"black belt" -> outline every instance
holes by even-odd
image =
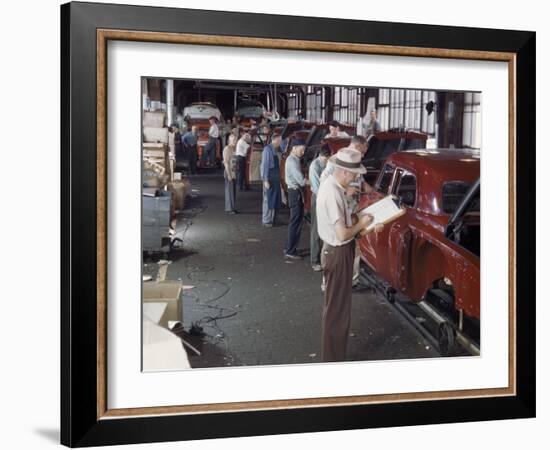
[[[354,240],[351,240],[351,241],[345,244],[343,244],[339,246],[334,246],[329,244],[325,242],[323,242],[323,245],[329,248],[334,249],[338,249],[343,248],[348,245],[354,243]]]

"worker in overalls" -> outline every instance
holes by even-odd
[[[279,154],[283,152],[282,147],[282,136],[278,133],[274,133],[270,144],[266,145],[263,150],[260,169],[263,186],[262,225],[268,227],[273,226],[277,209],[279,209],[281,201],[280,175],[279,170]]]

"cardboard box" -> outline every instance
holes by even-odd
[[[180,297],[182,286],[181,282],[177,281],[163,281],[161,282],[144,282],[143,284],[142,299],[143,303],[155,303],[166,304],[164,311],[158,320],[158,324],[168,329],[168,321],[178,321],[183,322],[183,306]]]
[[[168,134],[169,136],[168,128],[147,127],[143,127],[143,134],[144,142],[149,143],[159,143],[168,144]]]
[[[179,181],[173,181],[168,183],[167,186],[168,190],[171,192],[173,201],[174,209],[180,211],[184,209],[186,194],[187,196],[188,184],[180,179]]]
[[[163,128],[165,120],[166,113],[162,111],[144,111],[143,120],[143,127],[159,128]]]
[[[179,338],[166,329],[158,325],[147,317],[143,316],[143,371],[155,371],[174,370],[191,369],[187,353]]]

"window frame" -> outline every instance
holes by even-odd
[[[416,208],[418,201],[418,179],[415,173],[407,169],[397,167],[394,174],[392,181],[392,185],[391,194],[396,196],[400,198],[404,206],[408,208]],[[401,181],[405,175],[409,175],[413,177],[415,184],[415,194],[414,203],[411,205],[406,204],[398,193],[401,183]]]
[[[377,180],[375,184],[375,190],[381,194],[386,195],[389,193],[392,187],[394,182],[395,176],[397,170],[397,166],[394,165],[386,162],[382,167],[378,176]],[[391,168],[393,172],[392,173],[391,179],[386,190],[386,192],[382,192],[380,189],[380,185],[382,180],[384,176],[385,170],[387,167]]]

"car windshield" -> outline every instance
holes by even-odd
[[[216,107],[208,105],[192,105],[184,108],[184,117],[193,120],[203,119],[207,119],[213,116],[220,119],[221,115],[220,110]]]
[[[365,155],[364,161],[374,161],[383,162],[387,157],[396,152],[400,149],[400,139],[381,140],[374,137],[369,140],[368,149],[367,153]]]
[[[364,163],[370,165],[368,166],[380,167],[381,163],[391,155],[398,151],[421,149],[426,148],[426,141],[422,139],[405,138],[383,139],[378,139],[375,135],[369,139],[368,150],[364,158]]]
[[[457,208],[472,185],[471,183],[459,181],[453,181],[443,184],[442,191],[442,208],[445,213],[452,214]],[[470,212],[480,212],[480,200],[479,195],[472,201],[468,210]]]
[[[263,113],[263,108],[260,106],[246,106],[248,107],[243,107],[239,108],[238,113],[241,118],[250,118],[261,117]]]

